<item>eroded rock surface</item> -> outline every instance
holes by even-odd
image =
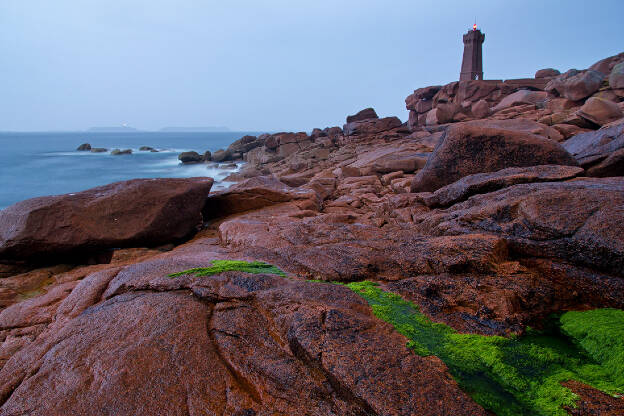
[[[373,317],[366,303],[349,289],[321,283],[298,282],[275,276],[232,273],[203,278],[189,277],[172,278],[160,274],[128,289],[102,292],[117,273],[88,275],[50,314],[54,320],[39,336],[37,343],[31,343],[18,350],[0,370],[1,414],[134,414],[139,413],[196,414],[267,414],[352,415],[383,414],[410,415],[415,411],[430,414],[485,414],[454,382],[436,358],[416,356],[406,348],[404,339],[389,326]],[[412,376],[423,377],[418,389],[414,389]],[[136,267],[128,273],[142,273]]]

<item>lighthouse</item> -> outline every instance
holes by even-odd
[[[460,75],[460,81],[465,80],[483,80],[482,53],[482,46],[485,36],[477,27],[476,22],[472,29],[463,35],[464,50],[463,54],[463,58]]]

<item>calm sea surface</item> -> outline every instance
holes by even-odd
[[[193,150],[202,153],[206,150],[214,151],[223,148],[246,134],[257,134],[250,132],[197,133],[148,132],[100,133],[81,132],[55,133],[0,133],[0,210],[21,200],[38,196],[51,195],[75,192],[117,181],[139,178],[211,176],[217,181],[213,190],[229,185],[221,180],[234,171],[209,167],[205,164],[181,165],[176,157],[181,151]],[[78,152],[74,150],[85,141],[95,147],[132,149],[134,154],[115,156],[105,153]],[[159,149],[158,153],[137,151],[140,146],[149,146]]]

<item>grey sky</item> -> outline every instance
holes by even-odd
[[[407,116],[403,99],[415,88],[457,80],[462,52],[461,36],[475,20],[486,35],[484,46],[484,70],[486,79],[531,77],[537,69],[550,66],[560,69],[585,68],[597,60],[624,51],[624,0],[491,1],[339,0],[330,1],[246,0],[0,0],[0,130],[75,130],[95,126],[114,126],[125,122],[140,129],[158,129],[165,126],[199,126],[224,125],[234,129],[267,130],[301,130],[342,124],[346,115],[373,105],[380,115],[397,115],[404,121]]]

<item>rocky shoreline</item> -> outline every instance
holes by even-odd
[[[182,163],[245,163],[241,171],[227,178],[238,183],[225,190],[211,193],[212,178],[131,180],[78,193],[27,200],[0,211],[0,415],[38,414],[409,415],[563,414],[620,415],[624,413],[624,345],[622,341],[624,298],[624,53],[603,60],[582,71],[539,70],[532,79],[457,82],[417,89],[405,99],[410,118],[405,124],[395,117],[379,118],[371,107],[347,118],[344,126],[245,137],[214,153],[179,155]]]

